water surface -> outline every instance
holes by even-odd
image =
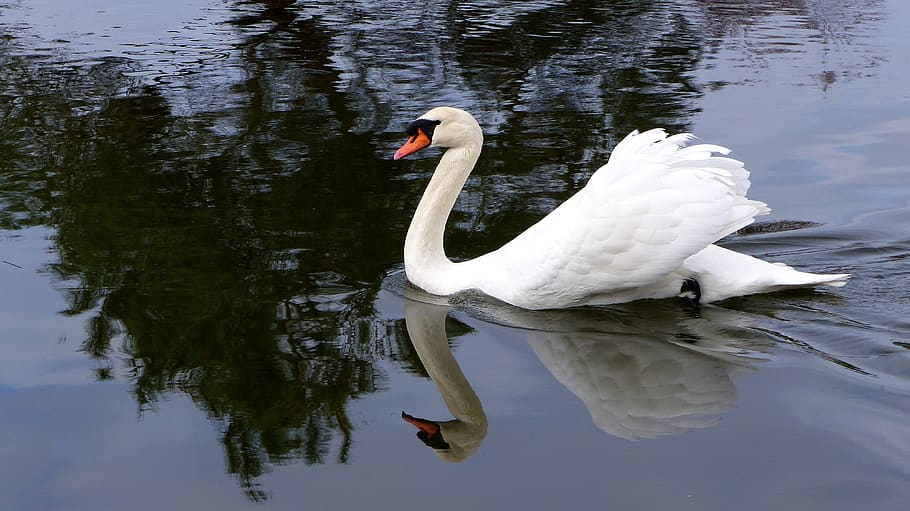
[[[134,509],[464,508],[773,509],[903,509],[910,495],[910,369],[908,179],[910,10],[899,0],[780,1],[492,2],[302,2],[282,8],[275,2],[42,2],[0,2],[0,402],[0,453],[10,469],[0,481],[0,508],[17,510]],[[400,250],[408,221],[439,153],[393,163],[407,121],[442,103],[475,113],[485,131],[485,150],[453,213],[446,242],[451,257],[469,258],[499,246],[578,190],[627,131],[661,126],[730,147],[753,173],[750,196],[773,207],[763,223],[722,241],[724,246],[812,271],[853,273],[846,288],[745,297],[694,310],[663,302],[530,314],[472,296],[440,301],[406,285]],[[400,412],[442,423],[448,449],[426,447]]]

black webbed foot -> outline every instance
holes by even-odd
[[[700,304],[701,294],[701,290],[699,282],[692,278],[688,278],[683,280],[678,297],[689,305],[696,305]]]

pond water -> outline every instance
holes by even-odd
[[[910,498],[910,89],[910,5],[900,0],[716,0],[473,2],[88,1],[0,1],[0,457],[6,468],[0,482],[0,508],[9,510],[224,509],[583,509],[904,509]],[[446,243],[450,256],[467,259],[499,246],[577,191],[627,131],[661,126],[730,147],[753,173],[750,194],[774,211],[721,245],[810,271],[854,274],[845,288],[744,297],[692,310],[671,302],[641,302],[606,308],[530,313],[468,295],[448,301],[426,295],[404,282],[401,249],[408,222],[439,154],[392,162],[407,122],[441,103],[469,109],[485,129],[486,146],[450,220]],[[449,448],[419,440],[401,412],[439,422]]]

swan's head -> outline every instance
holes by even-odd
[[[418,431],[417,436],[426,446],[431,448],[440,459],[447,462],[461,462],[471,457],[477,450],[481,444],[486,434],[486,419],[484,415],[482,423],[473,423],[463,422],[457,419],[443,422],[437,422],[412,416],[402,411],[402,419],[416,427]]]
[[[410,123],[406,129],[408,140],[394,155],[394,159],[397,160],[427,147],[441,147],[450,148],[482,143],[482,135],[480,127],[476,120],[468,113],[460,109],[448,107],[439,107],[431,110],[414,121]]]

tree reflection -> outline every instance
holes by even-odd
[[[74,285],[67,290],[71,314],[92,313],[82,350],[101,361],[124,355],[129,361],[137,403],[143,411],[174,390],[186,393],[221,427],[228,467],[256,497],[255,480],[267,464],[300,458],[309,464],[326,462],[333,435],[342,435],[337,460],[346,462],[352,439],[346,408],[350,400],[381,387],[382,375],[373,365],[373,357],[397,357],[397,327],[375,318],[372,303],[375,286],[358,284],[361,271],[378,272],[362,262],[363,255],[325,246],[350,241],[345,248],[356,251],[355,233],[331,237],[317,229],[318,215],[288,215],[257,204],[271,200],[288,205],[285,194],[303,188],[300,175],[288,178],[281,192],[262,192],[226,166],[233,156],[229,152],[204,162],[188,162],[185,173],[166,167],[181,162],[163,149],[168,130],[181,121],[168,116],[164,100],[147,91],[144,97],[110,99],[85,128],[63,133],[72,147],[91,140],[63,162],[53,185],[65,188],[55,207],[59,261],[52,269]],[[108,364],[99,371],[99,379],[112,377]],[[339,185],[328,179],[321,194]],[[313,238],[309,246],[300,241]]]
[[[148,62],[119,57],[29,59],[12,33],[0,40],[0,228],[51,225],[58,261],[50,267],[68,301],[66,314],[86,315],[86,336],[79,348],[99,363],[97,379],[118,378],[117,360],[124,359],[139,409],[145,411],[174,391],[187,394],[219,427],[228,467],[256,499],[264,496],[255,483],[269,464],[299,459],[312,464],[329,461],[347,462],[355,429],[346,412],[352,400],[382,388],[384,377],[376,361],[389,359],[420,369],[399,322],[379,316],[372,305],[384,274],[399,263],[403,235],[431,164],[392,164],[387,158],[406,121],[443,102],[474,111],[487,131],[488,148],[454,213],[447,244],[454,257],[470,257],[500,245],[582,186],[590,172],[605,162],[614,141],[630,130],[662,125],[678,131],[689,128],[702,90],[691,74],[712,47],[686,2],[579,2],[452,2],[439,9],[417,3],[383,2],[235,4],[210,43],[231,58],[209,62],[204,54],[188,70],[147,80]],[[755,20],[722,13],[716,16],[746,24]]]
[[[48,172],[29,184],[43,196],[54,196],[22,224],[47,216],[56,229],[55,246],[59,260],[50,269],[63,279],[69,314],[89,314],[81,350],[99,362],[98,379],[114,378],[115,359],[125,357],[139,410],[147,410],[174,391],[184,392],[219,425],[229,471],[238,477],[254,499],[264,497],[255,482],[269,464],[301,459],[308,464],[328,462],[334,442],[336,461],[346,463],[353,439],[347,407],[351,400],[382,388],[383,377],[373,360],[399,358],[399,325],[374,316],[373,301],[379,278],[392,262],[370,257],[369,250],[386,246],[384,222],[402,221],[387,213],[387,199],[376,199],[376,181],[366,172],[358,186],[347,186],[349,168],[340,168],[335,155],[347,153],[355,158],[371,144],[345,136],[313,149],[304,145],[332,138],[323,132],[294,143],[311,161],[298,175],[280,172],[288,163],[256,139],[272,121],[256,100],[247,111],[247,130],[228,140],[214,137],[199,120],[176,117],[157,89],[143,86],[130,95],[105,98],[87,115],[74,115],[68,96],[32,94],[27,112],[40,112],[51,119],[53,130],[35,155],[55,158],[41,163]],[[68,84],[96,92],[117,66],[86,69],[82,83]],[[259,167],[278,171],[269,176],[259,176]],[[13,120],[28,128],[31,118],[21,117]],[[218,152],[200,159],[214,146]],[[46,86],[32,79],[30,87]]]

